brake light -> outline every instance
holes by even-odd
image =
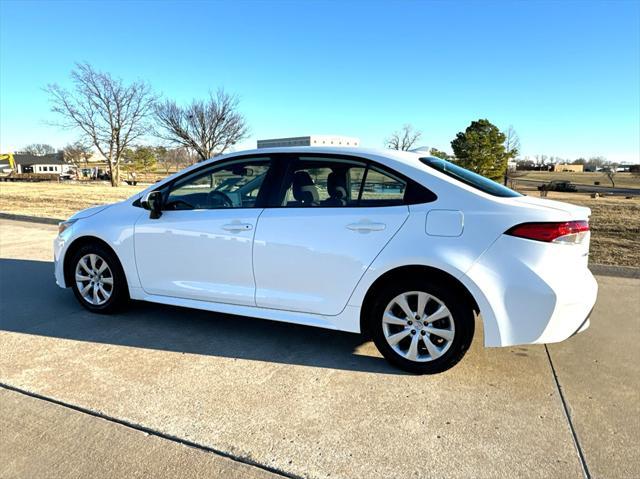
[[[568,222],[552,222],[524,223],[513,227],[506,231],[505,234],[522,238],[546,242],[562,243],[567,244],[576,244],[581,243],[589,231],[589,226],[587,221],[570,221]]]

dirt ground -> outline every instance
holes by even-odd
[[[549,192],[548,198],[590,207],[593,212],[590,221],[592,230],[591,251],[591,261],[594,263],[629,266],[640,266],[640,198],[627,199],[623,197],[602,197],[595,199],[584,193],[571,193]],[[0,211],[15,214],[64,219],[70,216],[77,211],[91,206],[123,200],[142,190],[145,186],[124,186],[113,188],[106,183],[0,183]],[[535,189],[529,188],[521,192],[530,195],[538,195]]]

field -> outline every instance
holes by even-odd
[[[591,262],[610,265],[640,266],[640,198],[628,199],[621,197],[603,197],[595,199],[584,193],[568,193],[550,192],[547,198],[587,206],[593,211],[590,221],[592,231],[591,250]],[[99,184],[93,183],[0,183],[0,212],[65,219],[77,211],[90,206],[118,201],[128,198],[145,187],[143,186],[113,188],[106,183]],[[539,193],[533,188],[528,188],[522,192],[533,196]]]
[[[591,230],[590,262],[602,264],[630,266],[640,267],[640,196],[630,200],[623,197],[603,197],[595,199],[584,193],[567,193],[549,192],[548,198],[591,208],[590,226]]]
[[[601,186],[611,187],[611,183],[605,174],[600,172],[548,172],[529,171],[524,175],[515,179],[532,180],[548,182],[555,180],[571,181],[572,183],[586,185],[594,185],[595,182],[599,182]],[[629,173],[617,173],[614,178],[616,188],[636,188],[640,189],[640,176]]]
[[[123,200],[142,190],[146,186],[121,186],[113,189],[108,182],[92,183],[51,183],[47,182],[31,183],[14,182],[16,183],[0,183],[0,211],[10,213],[51,218],[65,219],[79,210],[92,206],[115,202]]]

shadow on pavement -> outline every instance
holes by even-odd
[[[71,291],[59,288],[55,283],[52,263],[28,260],[0,259],[0,329],[6,331],[84,341],[196,354],[348,370],[392,374],[405,374],[388,365],[383,358],[355,354],[355,350],[365,341],[359,335],[252,318],[133,301],[128,310],[118,315],[104,316],[88,313],[76,301]]]

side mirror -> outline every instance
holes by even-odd
[[[140,203],[143,208],[150,211],[149,219],[158,219],[162,214],[162,193],[159,191],[153,191],[146,194],[143,198]]]

